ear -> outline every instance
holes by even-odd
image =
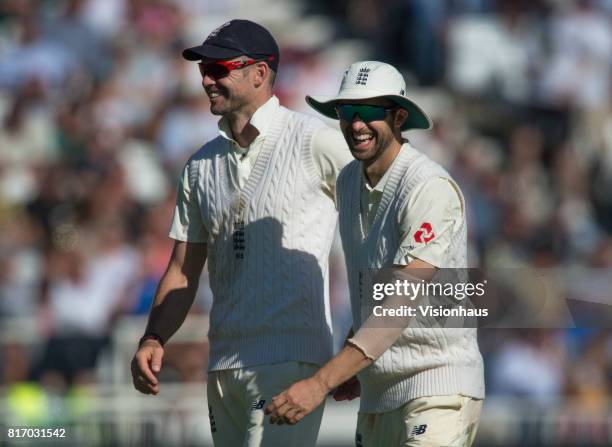
[[[264,62],[257,62],[253,70],[254,76],[254,84],[256,88],[258,88],[265,84],[267,79],[270,75],[270,69],[268,65]]]
[[[406,121],[408,117],[409,113],[408,111],[402,108],[398,108],[396,112],[394,118],[394,128],[401,129],[401,128]]]

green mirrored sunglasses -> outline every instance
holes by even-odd
[[[379,120],[383,120],[388,112],[394,110],[396,107],[389,107],[361,104],[343,104],[336,106],[336,112],[340,120],[348,121],[352,121],[356,113],[362,121],[369,122]]]

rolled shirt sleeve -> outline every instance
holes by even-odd
[[[172,224],[169,234],[170,237],[176,240],[194,242],[207,242],[208,236],[208,231],[203,222],[196,190],[192,190],[189,179],[190,165],[196,161],[191,160],[184,166],[178,186],[177,197]]]
[[[463,201],[456,184],[451,179],[436,177],[427,180],[416,186],[407,197],[403,206],[400,210],[399,222],[400,234],[400,246],[394,258],[394,265],[407,265],[415,259],[419,259],[439,268],[447,265],[448,249],[453,239],[461,228],[464,217],[464,210]]]

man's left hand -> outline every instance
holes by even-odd
[[[270,415],[270,423],[280,425],[287,423],[292,425],[298,422],[310,413],[322,403],[329,391],[323,383],[315,377],[310,378],[294,383],[293,385],[273,398],[271,403],[265,408],[265,413]]]

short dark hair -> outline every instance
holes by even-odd
[[[274,70],[270,67],[269,76],[269,84],[271,88],[274,85],[276,77],[276,71]]]
[[[268,67],[269,71],[269,77],[268,82],[271,88],[274,84],[276,76],[276,72],[270,65],[267,61],[263,60],[261,61],[265,62]],[[252,56],[246,55],[241,55],[246,58],[250,58]]]

